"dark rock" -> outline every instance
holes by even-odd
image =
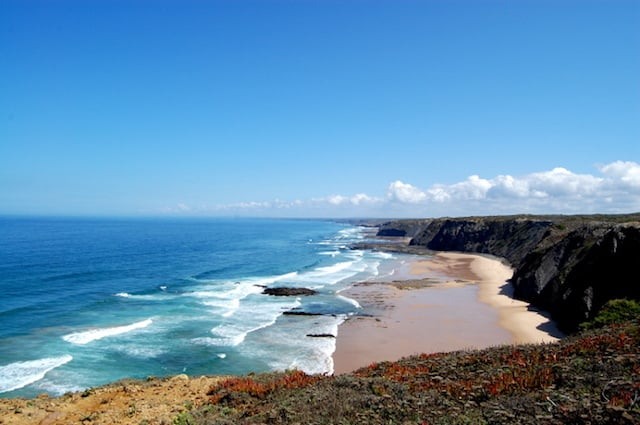
[[[386,237],[405,237],[407,233],[406,230],[401,229],[389,228],[387,229],[380,229],[377,234],[377,236]]]
[[[278,296],[305,296],[314,295],[318,292],[312,289],[304,288],[278,287],[276,288],[268,288],[264,289],[262,293],[267,295]]]
[[[287,311],[283,312],[283,315],[290,315],[309,316],[320,316],[325,314],[319,313],[315,313],[302,311],[294,310],[289,310],[291,311]]]
[[[512,280],[515,296],[527,300],[551,313],[553,318],[567,331],[575,331],[581,322],[593,318],[604,304],[611,299],[626,298],[640,300],[640,283],[632,277],[637,275],[637,263],[640,259],[640,228],[635,226],[613,225],[600,225],[579,228],[569,234],[559,242],[543,250],[530,254],[516,271]]]
[[[391,221],[379,224],[377,236],[384,237],[414,237],[418,232],[424,228],[425,224],[431,220],[400,220],[396,221]]]
[[[336,338],[335,335],[326,333],[321,333],[323,334],[307,334],[306,336],[308,337],[321,338],[325,337],[330,338]]]
[[[507,220],[490,220],[479,218],[477,219],[449,219],[432,221],[412,239],[410,245],[422,245],[432,250],[443,251],[454,251],[484,253],[505,258],[514,265],[519,263],[547,234],[552,222],[545,220],[517,219]]]

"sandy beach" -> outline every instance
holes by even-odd
[[[346,373],[374,362],[394,360],[413,354],[488,347],[503,344],[555,342],[561,334],[547,317],[524,302],[511,298],[511,286],[505,281],[512,276],[512,269],[497,259],[473,254],[451,253],[439,253],[431,257],[417,258],[409,264],[408,272],[391,282],[369,282],[358,284],[342,294],[355,299],[363,306],[363,314],[351,318],[340,326],[334,356],[335,374]]]

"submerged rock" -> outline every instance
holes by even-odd
[[[326,333],[322,333],[320,334],[309,334],[305,335],[308,337],[321,338],[336,338],[336,336],[332,334]]]
[[[322,316],[326,314],[321,313],[315,313],[302,311],[296,310],[289,310],[291,311],[287,311],[283,312],[283,315],[290,315],[309,316]],[[336,315],[332,315],[330,316],[334,316]]]

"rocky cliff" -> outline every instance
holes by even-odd
[[[379,234],[390,236],[404,231],[406,236],[413,236],[410,244],[424,247],[437,251],[458,251],[488,254],[501,257],[509,261],[515,270],[511,282],[514,287],[515,296],[549,312],[563,330],[570,332],[575,331],[581,322],[591,319],[608,300],[616,298],[628,298],[640,300],[640,283],[637,277],[637,269],[640,262],[640,214],[609,216],[537,216],[471,217],[467,218],[399,221],[388,222],[381,225]]]

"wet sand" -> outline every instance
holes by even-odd
[[[510,287],[506,282],[512,275],[512,269],[496,259],[478,255],[453,253],[439,253],[434,256],[416,260],[409,265],[409,272],[396,281],[357,284],[342,294],[355,299],[363,306],[363,314],[351,318],[340,326],[334,356],[335,374],[349,372],[374,362],[397,359],[414,354],[488,347],[503,344],[548,342],[555,341],[561,335],[550,321],[539,312],[528,308],[528,304],[511,298]]]

